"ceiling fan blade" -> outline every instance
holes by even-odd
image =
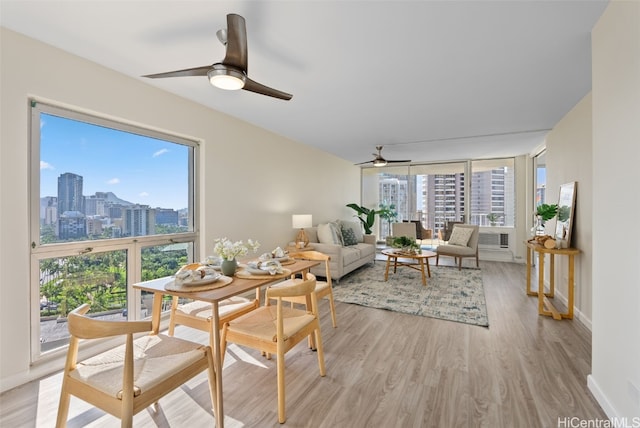
[[[292,95],[269,87],[254,81],[247,77],[245,83],[244,87],[242,89],[260,94],[269,96],[280,99],[286,100],[290,100],[292,97]]]
[[[362,165],[372,163],[375,161],[365,161],[367,162],[363,162],[354,164],[355,165]]]
[[[186,69],[167,72],[147,75],[141,76],[148,78],[158,78],[177,77],[200,76],[207,76],[208,71],[212,69],[212,65],[207,65],[209,66],[204,66]]]
[[[227,32],[226,55],[222,63],[222,64],[234,67],[243,70],[246,74],[248,69],[247,48],[247,40],[245,19],[241,16],[236,14],[227,14]]]
[[[404,163],[411,162],[411,160],[386,160],[387,163]]]

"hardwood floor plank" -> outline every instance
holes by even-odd
[[[490,328],[397,313],[336,302],[338,328],[332,329],[328,301],[320,301],[320,315],[327,373],[325,378],[319,376],[317,354],[302,343],[286,355],[286,391],[287,427],[421,427],[453,428],[464,427],[557,427],[558,417],[576,417],[582,419],[604,419],[605,415],[587,389],[586,379],[591,369],[591,334],[578,320],[557,321],[537,315],[537,299],[525,295],[525,265],[482,261],[482,269]],[[266,360],[258,352],[231,345],[224,363],[225,425],[229,427],[278,427],[275,360]],[[60,373],[1,394],[0,426],[48,427],[54,425],[60,388]],[[210,426],[214,423],[204,373],[162,399],[157,413],[149,408],[134,417],[135,427]],[[118,420],[72,397],[68,427],[94,427],[119,426]],[[208,334],[180,326],[175,333],[187,339],[208,343]]]

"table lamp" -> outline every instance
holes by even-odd
[[[297,215],[293,214],[292,217],[292,227],[295,228],[300,229],[295,239],[296,243],[296,247],[301,248],[306,247],[309,242],[308,238],[303,228],[312,227],[312,214],[307,214]]]

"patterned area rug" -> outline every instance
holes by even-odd
[[[378,261],[372,266],[366,266],[342,278],[338,284],[334,283],[333,288],[334,299],[341,302],[394,311],[409,314],[429,317],[489,327],[481,270],[464,268],[460,272],[457,267],[441,266],[431,266],[431,278],[427,278],[427,287],[422,285],[420,272],[406,267],[399,267],[396,274],[390,267],[388,282],[384,281],[385,262]]]

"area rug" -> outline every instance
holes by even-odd
[[[341,302],[382,309],[409,314],[435,318],[488,327],[488,320],[481,269],[463,268],[460,272],[457,267],[445,266],[431,266],[431,277],[427,279],[427,287],[422,285],[420,272],[406,267],[399,267],[394,275],[391,267],[388,281],[384,282],[385,262],[377,262],[373,265],[365,266],[342,278],[333,288],[334,299]]]

